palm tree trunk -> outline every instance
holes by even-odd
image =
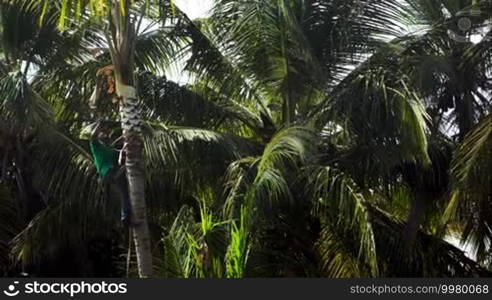
[[[139,277],[150,277],[153,273],[152,253],[148,226],[145,196],[145,179],[143,157],[142,124],[141,120],[134,77],[134,48],[136,32],[129,10],[131,1],[125,0],[124,12],[121,10],[120,1],[114,0],[113,4],[111,26],[111,36],[108,40],[114,68],[116,91],[120,105],[121,124],[125,140],[126,158],[125,166],[129,185],[129,191],[132,210],[131,222],[135,224],[132,229],[137,258]]]
[[[145,197],[145,179],[143,159],[143,143],[140,135],[141,131],[141,124],[138,111],[137,99],[134,87],[125,85],[117,80],[116,82],[117,92],[121,99],[120,113],[122,126],[125,139],[126,159],[126,170],[129,186],[130,198],[132,210],[131,222],[135,224],[133,228],[132,226],[140,277],[148,277],[152,275],[152,256],[149,231],[148,229],[147,216]]]

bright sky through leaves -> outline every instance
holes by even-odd
[[[176,5],[183,11],[192,19],[206,17],[208,12],[212,8],[213,4],[213,0],[175,0]]]

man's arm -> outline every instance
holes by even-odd
[[[124,165],[125,160],[126,156],[125,150],[126,152],[127,143],[125,142],[122,149],[121,149],[119,154],[118,163],[120,166]]]
[[[91,134],[91,138],[90,136],[91,141],[93,141],[97,139],[97,135],[99,130],[101,126],[101,122],[97,121],[96,125],[92,131]]]

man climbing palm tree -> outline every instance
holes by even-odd
[[[124,167],[124,147],[119,151],[112,147],[110,140],[112,131],[110,123],[98,121],[95,125],[91,133],[90,148],[98,174],[104,183],[107,184],[109,195],[118,194],[121,201],[121,220],[124,225],[127,226],[131,225],[131,207],[129,195],[128,184],[126,174]],[[113,144],[117,142],[118,138]]]

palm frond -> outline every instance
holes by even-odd
[[[480,261],[485,261],[489,255],[488,250],[492,242],[492,214],[490,194],[492,191],[491,186],[492,162],[491,158],[492,150],[492,114],[485,118],[466,136],[464,140],[459,146],[453,159],[451,168],[453,195],[449,203],[444,217],[445,221],[449,221],[454,215],[459,220],[464,222],[465,226],[463,233],[463,242],[472,244],[474,253]]]
[[[353,278],[360,277],[363,275],[359,269],[357,260],[345,246],[343,243],[343,236],[342,238],[337,234],[336,230],[331,229],[329,224],[323,228],[323,229],[315,247],[317,253],[318,253],[320,264],[319,268],[324,276],[332,278]]]
[[[378,251],[378,258],[381,268],[387,276],[404,277],[486,277],[491,276],[490,272],[480,266],[478,263],[467,257],[463,251],[446,242],[441,239],[423,232],[418,232],[415,242],[412,247],[408,247],[406,242],[402,239],[405,228],[405,224],[397,219],[378,209],[370,208],[369,210],[373,224],[375,239]]]
[[[2,183],[0,186],[0,204],[2,208],[1,210],[0,237],[0,270],[5,274],[9,270],[11,265],[10,246],[10,242],[15,236],[21,227],[21,223],[18,217],[18,208],[16,204],[7,187]]]
[[[326,221],[338,235],[343,236],[343,240],[348,242],[350,246],[345,246],[352,251],[353,257],[361,260],[371,275],[376,277],[379,273],[377,260],[378,256],[378,250],[376,246],[372,224],[367,210],[367,206],[362,195],[356,189],[355,185],[347,176],[333,168],[327,167],[318,166],[309,168],[304,171],[307,179],[306,191],[308,195],[313,202],[314,214],[321,216],[322,220],[326,218]],[[337,259],[336,255],[332,259]]]
[[[26,128],[30,127],[41,128],[46,127],[49,123],[53,121],[53,113],[48,105],[29,85],[23,74],[19,72],[7,73],[3,73],[0,79],[0,94],[2,94],[2,102],[0,102],[0,112],[5,120],[9,120],[18,126]]]

